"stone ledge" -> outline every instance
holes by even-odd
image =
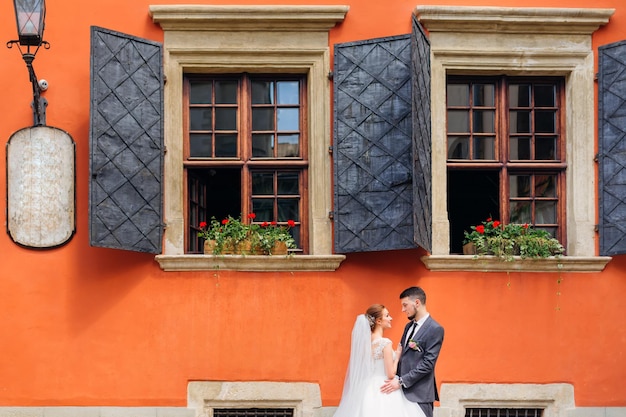
[[[158,255],[154,257],[164,271],[215,271],[224,270],[269,272],[274,271],[335,271],[344,259],[345,255],[288,255],[284,256],[276,255],[272,256],[260,255]]]
[[[448,255],[428,255],[420,258],[428,270],[435,271],[470,271],[493,272],[601,272],[612,258],[610,257],[587,257],[569,256],[534,259],[516,257],[511,261],[506,261],[494,256]]]

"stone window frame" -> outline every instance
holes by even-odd
[[[441,387],[441,401],[437,411],[438,415],[455,416],[465,416],[465,408],[528,408],[543,409],[542,417],[559,417],[564,415],[567,411],[575,408],[574,387],[570,384],[561,383],[547,384],[525,384],[521,383],[513,384],[484,383],[470,384],[449,384],[443,383]]]
[[[294,410],[293,417],[310,417],[314,415],[316,410],[322,408],[321,393],[319,385],[315,383],[295,382],[232,382],[210,381],[193,381],[188,383],[187,390],[188,408],[195,410],[195,417],[213,417],[213,408],[290,408]]]
[[[596,190],[594,152],[595,124],[594,97],[594,56],[591,34],[607,22],[615,9],[569,8],[526,8],[435,6],[417,6],[413,12],[428,32],[431,50],[432,195],[432,254],[421,258],[427,268],[436,271],[575,271],[594,272],[601,271],[611,258],[596,256]],[[504,74],[514,76],[563,76],[565,80],[567,191],[566,211],[567,245],[567,256],[554,259],[502,261],[496,258],[449,254],[449,224],[447,216],[446,123],[445,95],[447,74],[486,75]]]
[[[149,10],[154,22],[159,24],[164,32],[164,73],[167,81],[164,88],[164,138],[166,150],[164,161],[164,216],[166,224],[163,253],[154,257],[164,271],[209,270],[213,269],[256,271],[336,270],[346,256],[332,254],[332,223],[329,217],[332,205],[331,163],[328,151],[331,142],[330,83],[328,76],[330,71],[329,30],[345,18],[349,6],[335,5],[319,6],[172,5],[150,5]],[[183,73],[234,73],[243,71],[273,73],[303,73],[308,75],[309,172],[309,255],[279,257],[225,255],[184,255],[184,226],[182,130]]]

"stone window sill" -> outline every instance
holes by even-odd
[[[505,261],[499,258],[492,256],[450,255],[431,255],[420,258],[428,270],[435,271],[470,271],[495,272],[601,272],[612,257],[589,257],[571,256],[555,257],[536,259],[524,259],[517,257],[512,261]]]
[[[345,255],[288,255],[284,256],[278,255],[274,256],[254,255],[201,255],[156,255],[155,259],[163,271],[199,271],[222,270],[247,271],[335,271],[344,259]]]

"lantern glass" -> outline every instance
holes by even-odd
[[[45,14],[45,0],[14,0],[16,18],[19,40],[20,45],[37,46],[41,44],[43,37]]]

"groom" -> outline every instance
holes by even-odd
[[[381,388],[381,392],[390,393],[402,387],[407,400],[418,403],[427,417],[433,417],[433,402],[439,400],[434,373],[435,366],[443,342],[444,328],[431,318],[426,308],[426,295],[423,289],[419,287],[409,287],[400,294],[402,309],[410,321],[406,326],[402,338],[402,353],[398,364],[397,375],[395,379],[387,380]]]

